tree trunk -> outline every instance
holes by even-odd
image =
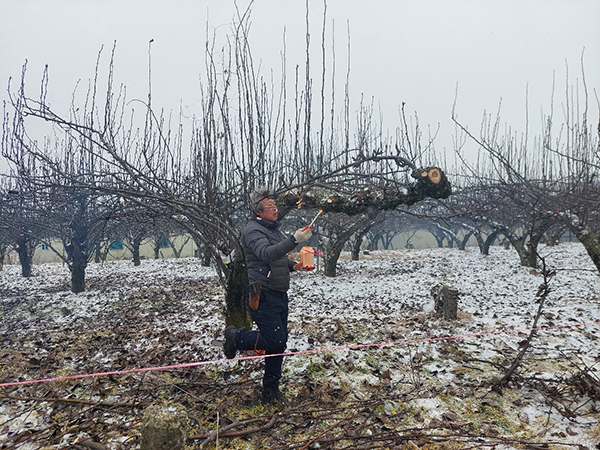
[[[371,220],[368,216],[364,216],[354,218],[345,224],[336,226],[330,230],[331,236],[327,241],[327,243],[324,247],[324,272],[325,276],[334,277],[336,276],[336,267],[341,253],[345,245],[352,237],[354,235],[364,228]]]
[[[514,237],[508,237],[508,238],[518,254],[520,259],[520,264],[525,267],[538,268],[537,253],[536,255],[537,245],[538,244],[530,242],[529,245],[524,244],[522,241]]]
[[[561,237],[565,230],[562,228],[557,231],[551,233],[547,233],[546,237],[545,242],[547,246],[554,246],[558,245],[560,241],[560,237]]]
[[[489,255],[489,251],[491,246],[495,241],[500,234],[500,231],[494,231],[484,240],[480,237],[477,239],[479,246],[481,254],[485,255]],[[479,236],[481,235],[476,235]]]
[[[370,223],[355,234],[355,238],[353,244],[351,252],[351,257],[353,261],[359,261],[360,249],[364,238],[371,229],[376,225],[379,214],[377,216],[373,217]]]
[[[383,244],[383,237],[382,239],[383,232],[377,232],[375,233],[371,233],[367,236],[369,236],[369,241],[367,246],[367,250],[372,251],[377,250],[378,246],[379,240],[382,240],[382,246]]]
[[[349,240],[353,233],[349,232],[351,233],[346,233],[337,239],[330,238],[329,242],[324,253],[324,275],[330,277],[336,277],[336,270],[338,261],[345,244]]]
[[[134,266],[141,266],[140,249],[141,241],[137,239],[132,243],[132,253]]]
[[[389,234],[385,234],[381,236],[382,245],[385,250],[388,250],[393,249],[392,241],[394,236]],[[376,244],[375,249],[375,250],[378,248]]]
[[[351,253],[351,260],[353,261],[357,261],[359,260],[360,250],[363,240],[364,237],[368,231],[369,231],[370,227],[367,227],[360,232],[355,235],[355,238],[352,244]]]
[[[527,266],[527,251],[525,245],[518,239],[514,237],[508,236],[507,237],[514,248],[517,252],[519,256],[521,265],[523,266]]]
[[[194,239],[195,245],[196,243],[196,248],[194,252],[194,257],[199,258],[203,267],[210,267],[211,259],[211,253],[210,248],[200,241],[201,240]]]
[[[238,328],[245,327],[249,330],[252,326],[252,320],[247,309],[245,299],[246,289],[248,282],[248,277],[247,266],[244,260],[238,260],[234,259],[226,266],[230,272],[227,280],[225,296],[226,304],[226,326],[232,325]]]
[[[175,244],[175,239],[173,239],[169,240],[170,246],[170,247],[173,251],[175,258],[180,258],[183,250],[185,246],[189,241],[190,240],[189,236],[187,237],[183,236],[181,244],[180,244],[178,248]]]
[[[335,277],[336,275],[337,262],[338,262],[341,252],[341,248],[337,249],[338,248],[327,251],[326,255],[327,255],[324,259],[324,275],[330,277]]]
[[[481,254],[488,255],[489,253],[489,245],[488,248],[488,253],[484,253],[484,240],[480,232],[478,232],[474,234]]]
[[[351,260],[354,261],[359,261],[360,251],[360,243],[359,245],[356,241],[352,247],[351,254]]]
[[[24,235],[20,235],[17,240],[16,250],[19,257],[20,264],[21,266],[22,276],[26,278],[31,277],[32,273],[32,260],[33,252],[29,249],[32,245],[31,241],[28,237]]]
[[[201,260],[201,265],[204,267],[210,267],[211,259],[211,255],[209,251],[205,251],[202,255]]]
[[[576,237],[582,244],[591,258],[595,266],[600,273],[600,241],[597,235],[587,228],[580,229],[582,228],[571,228]]]
[[[466,246],[470,238],[473,234],[475,232],[471,231],[470,230],[460,242],[458,242],[458,249],[464,251],[466,248]]]
[[[82,250],[78,244],[73,247],[71,258],[71,283],[72,281],[71,290],[74,293],[79,293],[85,291],[85,272],[87,265],[87,258],[85,254]]]

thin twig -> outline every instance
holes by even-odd
[[[300,448],[300,450],[304,450],[305,449],[311,444],[316,441],[324,435],[326,434],[334,428],[341,424],[341,423],[345,421],[356,412],[352,411],[343,418],[334,424],[304,445],[304,446]]]

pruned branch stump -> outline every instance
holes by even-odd
[[[184,407],[178,404],[155,404],[150,406],[145,410],[142,421],[141,430],[141,439],[140,450],[184,450],[187,439],[188,416]]]
[[[458,290],[446,285],[440,284],[431,289],[431,293],[435,302],[435,310],[436,316],[446,320],[457,320],[459,294]]]

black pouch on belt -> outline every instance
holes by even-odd
[[[257,310],[259,306],[259,303],[262,285],[258,282],[252,282],[250,285],[249,304],[250,308],[254,310]]]

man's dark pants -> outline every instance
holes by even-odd
[[[241,332],[237,333],[237,345],[239,350],[265,350],[266,355],[282,354],[286,348],[288,333],[287,327],[288,317],[288,294],[283,292],[262,289],[258,309],[254,310],[248,306],[252,318],[258,327],[258,331]],[[263,379],[263,387],[278,383],[281,375],[283,356],[265,357],[265,371]],[[246,301],[248,305],[249,287],[246,294]]]

